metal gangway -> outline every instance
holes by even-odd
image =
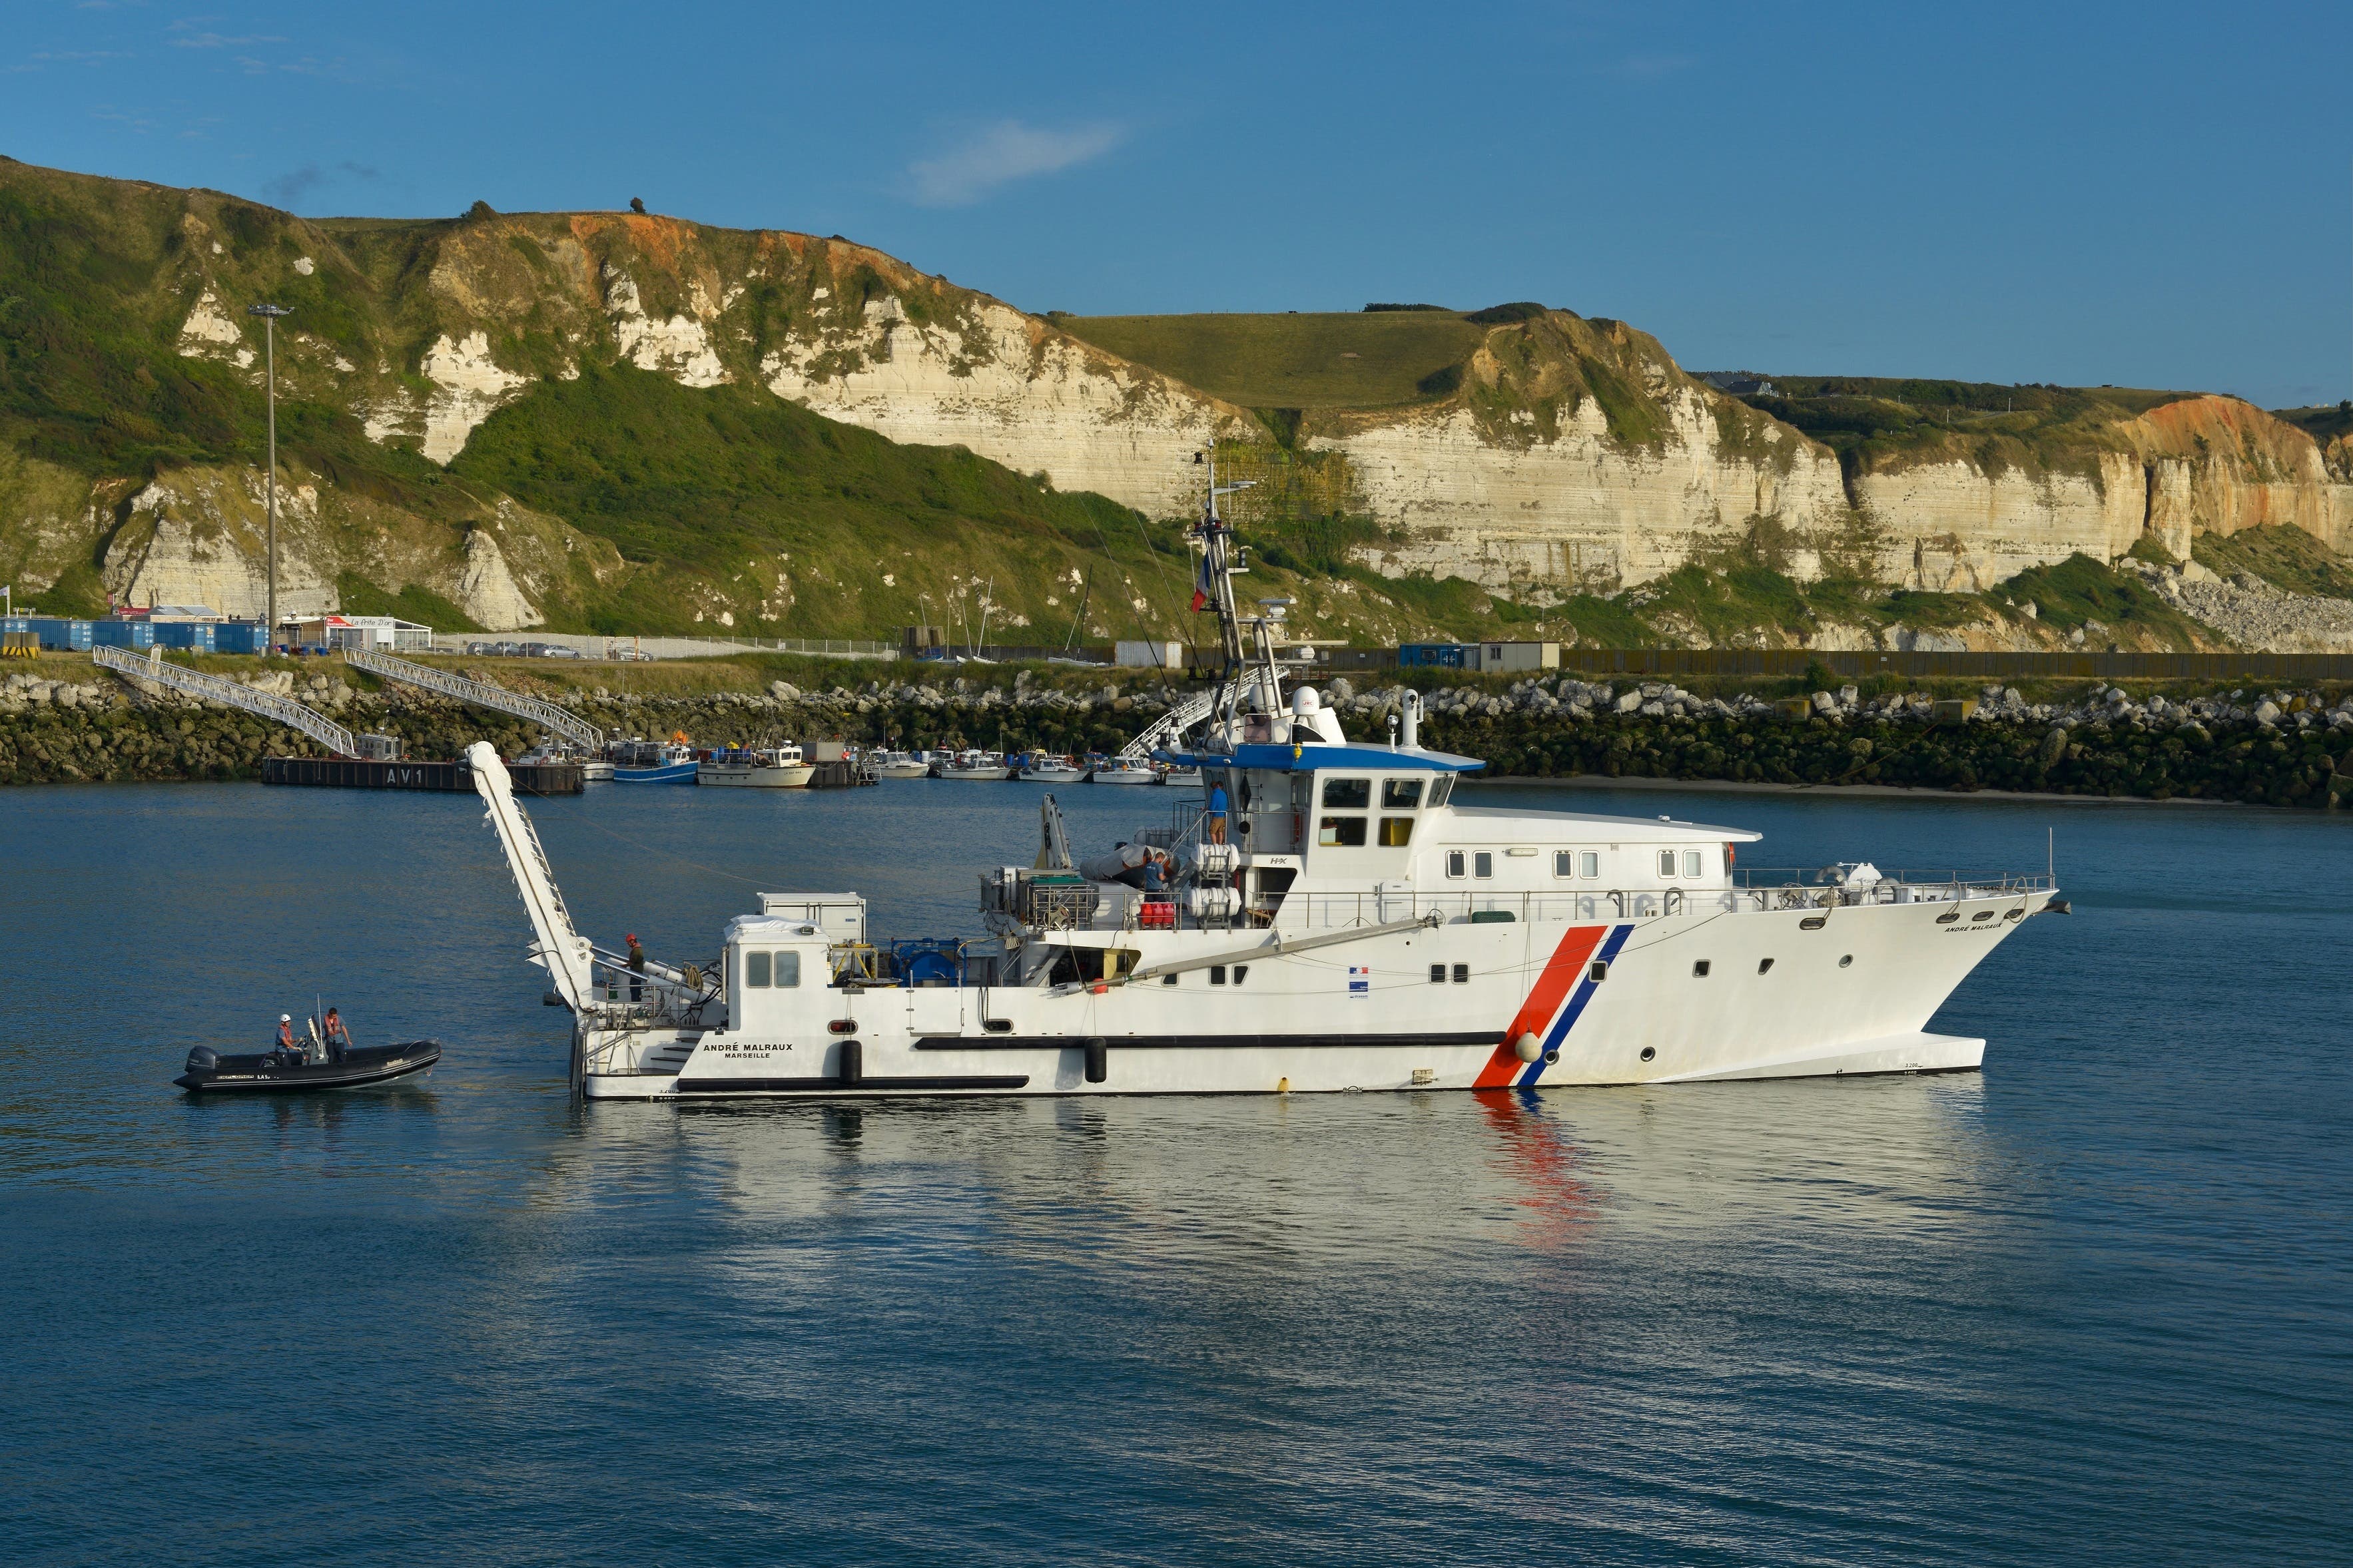
[[[605,737],[594,727],[557,704],[518,693],[498,686],[371,650],[354,649],[345,651],[345,662],[353,667],[531,721],[592,757],[601,750]]]
[[[352,731],[289,697],[259,690],[229,679],[164,662],[158,648],[142,659],[117,647],[103,646],[92,649],[93,663],[136,680],[145,681],[267,717],[294,728],[330,749],[339,757],[356,758],[385,754],[393,743],[382,737],[355,738]],[[364,742],[382,742],[364,747]]]
[[[1185,731],[1211,717],[1220,708],[1221,688],[1216,687],[1187,696],[1144,730],[1119,752],[1120,758],[1129,760],[1149,760],[1156,749],[1179,738]]]

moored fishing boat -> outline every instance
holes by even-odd
[[[1090,771],[1090,782],[1099,784],[1120,785],[1151,785],[1159,783],[1159,775],[1149,761],[1124,756],[1093,758]]]
[[[801,748],[789,742],[780,746],[762,748],[728,748],[712,752],[699,762],[695,783],[705,787],[807,788],[816,772],[816,765],[806,761]]]
[[[1225,640],[1225,670],[1213,698],[1170,716],[1159,760],[1201,770],[1229,803],[1213,820],[1194,795],[1104,854],[1074,855],[1052,795],[1043,799],[1038,863],[984,873],[978,936],[892,942],[870,940],[865,900],[854,893],[770,893],[721,931],[716,962],[628,973],[572,929],[535,837],[488,747],[475,747],[474,774],[534,923],[535,950],[574,1013],[574,1079],[594,1100],[1466,1089],[1976,1069],[1986,1041],[1928,1031],[1928,1021],[1961,981],[2031,915],[2064,907],[2048,873],[1886,874],[1859,859],[1808,872],[1742,868],[1737,853],[1760,836],[1736,827],[1463,804],[1456,786],[1482,762],[1422,747],[1411,694],[1393,742],[1356,743],[1311,686],[1287,689],[1276,613],[1244,622],[1234,609],[1231,533],[1215,512],[1215,486],[1195,535]]]
[[[934,775],[942,779],[969,781],[1003,781],[1010,777],[1013,770],[1001,752],[965,750],[933,764]]]
[[[1071,757],[1033,753],[1023,762],[1018,773],[1019,778],[1026,782],[1058,784],[1071,784],[1084,781],[1089,771]]]
[[[664,742],[632,740],[614,742],[607,750],[613,765],[613,782],[624,784],[696,784],[700,763],[693,749],[681,742]]]

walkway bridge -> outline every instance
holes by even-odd
[[[352,667],[536,722],[562,741],[593,757],[601,751],[606,738],[593,726],[559,705],[472,679],[371,650],[356,649],[345,652],[345,662]]]
[[[351,731],[287,696],[258,689],[227,679],[163,661],[160,647],[143,658],[121,648],[102,646],[92,649],[92,662],[137,681],[143,681],[265,717],[294,728],[343,758],[383,758],[397,756],[397,742],[386,737],[370,735],[355,737]]]

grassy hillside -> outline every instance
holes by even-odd
[[[1097,578],[1083,637],[1173,635],[1175,601],[1193,570],[1179,531],[1092,494],[1063,494],[962,449],[902,446],[754,390],[732,386],[698,390],[624,364],[543,384],[479,428],[450,470],[610,541],[638,570],[586,614],[593,630],[708,626],[726,614],[733,629],[763,635],[868,636],[960,613],[976,625],[983,591],[997,606],[990,626],[1006,641],[1063,641],[1090,571]]]
[[[1077,317],[1056,314],[1056,325],[1087,342],[1163,373],[1231,403],[1261,410],[1380,407],[1435,400],[1451,391],[1455,381],[1445,374],[1480,345],[1485,331],[1456,312],[1415,310],[1350,313],[1307,312]]]

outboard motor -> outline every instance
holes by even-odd
[[[189,1072],[211,1072],[218,1067],[218,1054],[210,1047],[199,1046],[190,1050],[185,1064],[185,1070]]]

